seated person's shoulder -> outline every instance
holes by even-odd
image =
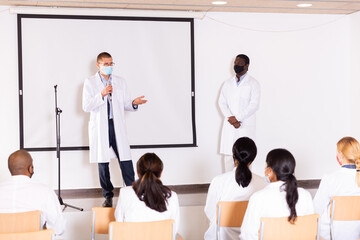
[[[133,188],[131,187],[133,186],[126,186],[128,187],[124,187],[120,188],[120,195],[122,194],[124,195],[128,195],[126,196],[131,195],[136,195],[136,194]]]
[[[54,190],[47,185],[43,183],[36,181],[33,181],[29,182],[29,187],[35,189],[40,190],[38,191],[50,192],[54,192]]]
[[[298,190],[299,196],[303,196],[304,198],[308,198],[312,199],[310,192],[304,189],[305,188],[298,187]]]

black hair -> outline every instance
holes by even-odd
[[[154,153],[146,153],[138,160],[137,165],[137,171],[139,175],[139,179],[134,182],[132,186],[136,194],[140,200],[145,202],[146,206],[154,210],[159,212],[163,212],[167,210],[167,201],[171,196],[171,190],[167,187],[163,185],[160,179],[161,174],[163,169],[163,164],[160,158]]]
[[[250,64],[250,60],[248,56],[244,54],[240,54],[236,56],[236,58],[240,58],[244,60],[245,62],[245,64]]]
[[[98,62],[102,60],[102,58],[112,58],[112,56],[107,52],[101,52],[97,57],[97,62]]]
[[[295,207],[298,201],[297,181],[294,175],[293,176],[296,164],[295,159],[289,151],[285,149],[274,149],[267,154],[266,160],[267,166],[270,167],[275,174],[278,180],[284,181],[284,183],[286,194],[286,200],[290,211],[290,215],[287,220],[291,223],[295,222],[297,215]]]
[[[238,161],[238,165],[236,169],[235,177],[236,181],[239,185],[239,186],[246,187],[250,184],[252,178],[252,174],[248,166],[253,162],[257,154],[257,148],[254,141],[251,139],[247,137],[241,137],[235,142],[232,149],[234,161]]]

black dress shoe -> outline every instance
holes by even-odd
[[[106,198],[102,205],[104,207],[112,207],[112,201],[113,199],[111,197],[107,197],[109,198]]]

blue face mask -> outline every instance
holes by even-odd
[[[103,66],[102,71],[103,74],[108,75],[112,74],[113,70],[113,67],[111,66]]]
[[[272,183],[271,182],[268,176],[266,176],[264,177],[266,182],[268,183]]]

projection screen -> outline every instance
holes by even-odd
[[[99,53],[105,51],[111,54],[115,63],[114,74],[125,78],[132,98],[144,95],[148,102],[140,106],[138,111],[126,113],[127,132],[131,148],[184,147],[196,147],[194,73],[194,52],[193,19],[185,18],[108,17],[96,16],[26,15],[18,14],[19,88],[20,147],[28,150],[39,151],[55,150],[56,143],[54,86],[57,85],[57,104],[60,109],[61,145],[61,150],[88,150],[88,128],[89,114],[82,111],[82,91],[84,80],[97,72],[96,58]]]

